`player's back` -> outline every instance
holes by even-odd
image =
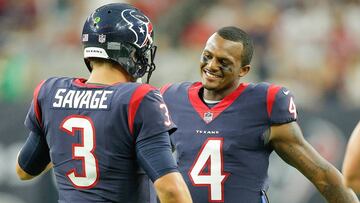
[[[38,108],[35,103],[35,113],[41,122],[50,150],[51,161],[54,165],[54,171],[59,192],[59,202],[149,202],[156,201],[156,197],[149,179],[139,167],[136,160],[135,148],[136,132],[137,128],[134,114],[139,106],[140,101],[133,101],[142,98],[133,95],[143,85],[135,83],[125,83],[108,86],[85,85],[84,80],[67,78],[50,78],[38,90],[36,97]],[[134,103],[139,105],[129,105]]]

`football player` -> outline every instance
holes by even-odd
[[[154,60],[156,48],[153,43],[153,28],[149,19],[138,9],[126,4],[116,3],[102,6],[95,11],[86,19],[82,33],[82,42],[84,46],[84,54],[85,64],[91,73],[88,79],[61,77],[54,77],[41,82],[34,91],[34,98],[24,124],[29,128],[30,132],[28,139],[18,155],[17,175],[23,180],[30,179],[38,175],[47,168],[53,168],[56,179],[59,196],[59,202],[108,202],[131,203],[158,202],[150,178],[154,184],[158,196],[161,202],[180,202],[187,203],[192,202],[189,192],[172,156],[169,135],[176,130],[176,126],[172,122],[159,91],[147,84],[136,83],[135,81],[147,73],[148,81],[155,67]]]
[[[200,66],[201,82],[187,82],[165,85],[161,91],[174,121],[178,127],[177,131],[170,136],[176,151],[179,168],[188,186],[194,202],[263,203],[267,202],[266,193],[268,186],[268,174],[269,156],[273,150],[286,162],[297,169],[309,179],[329,202],[358,202],[354,193],[343,184],[341,175],[337,169],[320,156],[304,138],[297,122],[297,112],[293,94],[284,87],[267,83],[254,84],[241,82],[241,78],[245,76],[250,70],[250,63],[253,53],[253,44],[249,36],[242,30],[236,27],[225,27],[220,29],[209,38],[201,55]]]

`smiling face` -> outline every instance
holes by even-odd
[[[240,83],[240,77],[246,75],[249,70],[250,65],[242,66],[241,62],[243,50],[243,45],[241,42],[237,42],[224,39],[216,33],[209,38],[203,51],[201,57],[201,62],[200,66],[202,83],[204,87],[204,97],[207,99],[214,99],[218,100],[223,98],[237,88]]]

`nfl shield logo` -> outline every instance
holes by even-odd
[[[100,35],[99,36],[98,41],[101,43],[105,43],[106,39],[106,35],[102,34]]]
[[[88,40],[88,34],[83,34],[82,36],[82,40],[83,42],[87,42]]]
[[[211,112],[208,112],[204,113],[204,118],[203,118],[206,123],[208,123],[212,121],[213,117],[213,113]]]

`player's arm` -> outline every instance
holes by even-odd
[[[43,172],[45,172],[51,169],[52,165],[50,161],[49,150],[46,141],[44,137],[33,132],[30,132],[27,140],[22,148],[18,154],[16,167],[16,171],[18,176],[21,180],[29,180],[37,176]]]
[[[183,179],[183,178],[179,172],[172,172],[162,176],[155,181],[154,184],[156,190],[161,203],[188,203],[192,202],[190,194],[188,189]]]
[[[34,179],[32,178],[36,177],[36,175],[34,176],[29,174],[21,168],[19,164],[17,162],[16,167],[16,172],[18,176],[21,180],[29,180]],[[46,166],[46,168],[40,173],[45,173],[51,169],[52,169],[53,165],[51,162]]]
[[[166,106],[160,93],[156,90],[152,89],[144,97],[141,102],[134,118],[134,126],[138,126],[134,130],[134,135],[136,139],[135,143],[136,153],[139,165],[143,168],[149,177],[153,182],[157,193],[161,203],[188,203],[192,202],[190,193],[181,175],[177,169],[177,165],[172,155],[172,152],[170,144],[170,138],[169,133],[176,131],[176,126],[172,121]],[[145,90],[149,90],[148,86],[140,86]]]
[[[269,139],[269,143],[283,160],[298,170],[310,180],[327,200],[329,203],[351,203],[358,202],[357,198],[352,190],[344,185],[342,180],[342,176],[338,170],[318,154],[314,148],[304,139],[300,128],[296,122],[292,122],[284,124],[272,126]]]
[[[169,136],[168,132],[164,132],[154,136],[149,137],[145,139],[137,141],[136,148],[137,155],[140,166],[144,169],[150,178],[154,183],[155,189],[157,193],[161,203],[191,203],[192,201],[190,193],[182,176],[177,170],[177,166],[175,161],[172,155],[170,144]]]
[[[360,146],[359,148],[360,142],[360,122],[359,122],[353,131],[350,138],[348,142],[347,149],[346,151],[342,169],[344,176],[345,184],[353,189],[356,193],[360,194],[360,170],[359,172],[360,166]]]

